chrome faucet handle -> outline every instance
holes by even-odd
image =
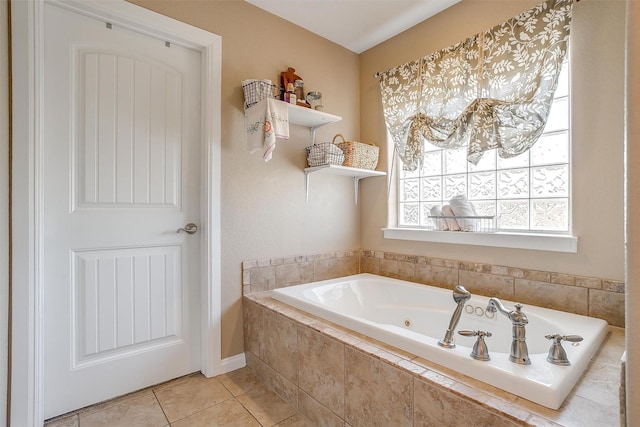
[[[546,360],[551,363],[562,366],[566,366],[571,365],[567,357],[566,352],[562,346],[561,341],[574,342],[579,342],[583,341],[583,337],[576,335],[562,335],[558,333],[553,334],[549,334],[545,335],[546,339],[552,340],[552,344],[549,350],[548,355]]]
[[[463,329],[458,331],[459,334],[463,336],[476,336],[478,337],[473,347],[472,351],[470,355],[473,359],[484,361],[489,361],[490,359],[488,348],[484,339],[486,337],[490,337],[492,336],[491,332],[479,330],[474,331],[474,330]]]

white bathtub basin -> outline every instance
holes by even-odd
[[[527,305],[522,310],[528,317],[526,336],[531,365],[520,365],[508,361],[511,343],[512,326],[509,320],[499,313],[486,313],[488,297],[474,296],[468,301],[456,331],[456,349],[446,349],[437,345],[437,341],[443,338],[456,305],[449,290],[368,274],[359,274],[351,276],[278,289],[272,292],[272,297],[280,301],[340,325],[384,342],[451,369],[552,409],[558,409],[584,371],[606,335],[607,323],[603,320]],[[585,339],[579,343],[563,343],[571,366],[551,365],[546,359],[551,342],[543,336],[557,332],[561,334],[578,334]],[[469,356],[476,338],[457,335],[459,329],[482,330],[492,332],[492,336],[485,339],[492,359],[486,362],[474,360]],[[508,309],[513,309],[513,302],[503,301]]]

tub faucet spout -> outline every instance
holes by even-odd
[[[526,314],[521,311],[523,305],[519,304],[515,304],[515,310],[508,310],[499,299],[494,297],[489,300],[486,311],[495,313],[497,311],[509,318],[512,323],[512,342],[509,360],[515,363],[527,365],[531,364],[528,352],[528,348],[526,342],[526,331],[525,327],[528,322]]]
[[[444,348],[455,348],[454,336],[454,332],[461,316],[464,305],[471,297],[471,293],[462,286],[459,285],[454,288],[453,296],[454,301],[457,305],[452,316],[444,338],[437,343]]]

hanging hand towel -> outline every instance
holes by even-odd
[[[463,195],[457,195],[450,200],[449,203],[451,209],[456,217],[472,217],[477,216],[476,210],[471,202]],[[469,232],[478,231],[479,227],[479,219],[473,218],[456,218],[458,224],[461,230]]]
[[[454,231],[459,231],[461,230],[456,219],[455,217],[454,219],[455,214],[454,213],[449,205],[444,205],[442,208],[442,212],[445,217],[447,217],[446,220],[449,230]]]
[[[288,104],[272,99],[264,99],[256,104],[245,110],[245,120],[247,136],[247,147],[250,153],[252,153],[259,149],[262,150],[262,156],[265,162],[270,160],[276,144],[276,138],[289,139]]]

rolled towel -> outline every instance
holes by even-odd
[[[478,215],[472,203],[467,200],[466,196],[462,195],[457,195],[450,200],[449,203],[451,209],[456,217],[473,217]],[[469,232],[476,231],[479,229],[479,220],[475,218],[456,218],[461,230]]]
[[[436,230],[442,231],[446,231],[449,229],[445,218],[432,218],[433,223],[434,222]],[[435,206],[430,209],[430,215],[433,217],[442,217],[443,215],[442,209],[438,206]]]
[[[446,220],[447,226],[450,231],[460,231],[461,229],[456,219],[457,218],[453,218],[455,215],[453,211],[449,205],[443,205],[442,210],[443,216],[447,217]]]

